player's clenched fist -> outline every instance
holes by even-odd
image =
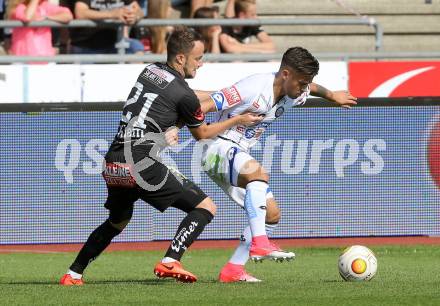
[[[248,126],[256,125],[257,124],[264,119],[264,117],[254,113],[246,113],[238,116],[240,117],[239,124],[243,125]]]

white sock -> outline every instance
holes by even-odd
[[[240,265],[245,265],[249,258],[249,254],[250,246],[252,238],[250,227],[251,226],[247,226],[244,230],[243,233],[240,238],[240,242],[238,246],[235,250],[232,256],[229,261],[229,263]],[[268,236],[270,236],[277,226],[279,224],[265,224],[266,232]]]
[[[169,257],[165,257],[160,261],[163,263],[171,263],[177,261],[174,259]]]
[[[69,269],[67,273],[68,274],[74,279],[80,279],[82,278],[82,274],[77,273]]]
[[[276,228],[278,225],[278,223],[267,224],[266,222],[265,226],[266,232],[269,237],[271,236],[273,232]]]
[[[240,242],[237,248],[235,249],[234,253],[231,258],[230,257],[229,263],[240,265],[245,265],[249,258],[249,251],[252,237],[251,233],[250,226],[246,226],[240,238]]]
[[[268,188],[268,184],[264,182],[260,181],[254,181],[247,184],[246,188],[246,192],[244,204],[245,208],[247,214],[252,235],[252,237],[259,236],[265,236],[266,234],[265,226],[266,208],[266,193]]]

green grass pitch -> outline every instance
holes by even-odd
[[[75,305],[79,304],[96,305],[228,305],[412,305],[440,305],[440,246],[372,246],[378,260],[378,273],[371,282],[353,283],[345,282],[340,278],[337,268],[337,260],[342,248],[296,248],[297,259],[292,262],[277,263],[269,261],[262,263],[247,263],[248,271],[265,281],[257,284],[245,283],[223,284],[217,282],[218,271],[227,260],[233,250],[196,250],[187,252],[183,261],[184,267],[196,274],[200,278],[196,284],[184,284],[169,280],[157,279],[152,272],[153,266],[161,257],[163,252],[154,251],[144,252],[113,252],[105,253],[92,263],[85,275],[86,286],[80,287],[61,287],[57,282],[75,257],[75,253],[47,254],[0,254],[0,296],[2,305]]]

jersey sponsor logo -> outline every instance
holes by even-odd
[[[231,86],[233,87],[226,88],[221,90],[221,91],[225,97],[227,102],[230,107],[241,102],[241,97],[238,91],[235,86]]]
[[[131,169],[130,165],[126,164],[116,163],[106,163],[102,175],[106,182],[107,186],[120,187],[126,187],[131,188],[136,186],[136,182],[134,178],[131,173]]]
[[[250,139],[254,137],[256,133],[255,129],[251,128],[248,129],[247,128],[244,134],[247,139]]]
[[[196,110],[197,111],[193,113],[194,118],[200,121],[204,121],[205,117],[205,115],[202,111],[200,107]]]
[[[258,127],[249,128],[244,131],[244,135],[246,139],[253,139],[251,138],[259,139],[262,134],[263,133],[265,129],[260,127],[261,126],[256,126]]]
[[[187,248],[185,244],[185,243],[187,239],[196,229],[198,225],[198,222],[192,221],[188,228],[188,230],[185,226],[173,240],[171,244],[171,247],[174,251],[179,252],[182,247],[185,251]]]
[[[223,106],[225,101],[225,97],[223,93],[221,92],[216,92],[211,95],[212,100],[215,102],[217,110],[219,111],[223,109]]]
[[[135,127],[129,128],[125,123],[121,123],[118,129],[118,131],[116,135],[116,138],[121,140],[128,139],[138,139],[143,138],[145,134],[143,129],[142,129]]]
[[[269,102],[263,94],[260,94],[257,100],[254,101],[252,105],[257,111],[260,107],[265,106],[269,108],[271,108],[271,103],[269,103]]]
[[[243,126],[236,126],[236,131],[242,134],[245,132],[245,127]]]
[[[147,66],[143,73],[141,74],[141,78],[157,86],[162,89],[165,89],[169,84],[169,83],[175,79],[175,76],[168,72],[162,69],[161,69],[155,65],[149,65],[151,66]]]
[[[260,126],[265,129],[270,126],[270,122],[262,122],[261,121]]]

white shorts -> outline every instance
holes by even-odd
[[[246,190],[243,188],[237,186],[238,177],[243,166],[249,161],[254,159],[251,155],[242,149],[236,144],[231,141],[225,140],[220,138],[216,138],[203,147],[201,163],[203,169],[208,176],[234,201],[240,206],[244,208],[244,202]],[[266,199],[273,198],[273,195],[269,188],[266,194]]]

